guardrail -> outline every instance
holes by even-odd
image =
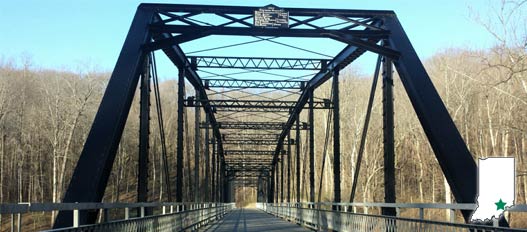
[[[337,204],[329,203],[258,203],[257,207],[271,214],[296,223],[315,230],[352,231],[454,231],[527,231],[527,230],[504,228],[479,225],[475,225],[447,222],[432,221],[423,219],[423,213],[424,209],[433,209],[468,210],[473,209],[477,206],[473,204],[404,204],[372,203],[341,203]],[[389,207],[398,209],[403,208],[415,208],[420,209],[420,219],[415,219],[366,214],[347,212],[353,211],[352,207],[360,207]],[[519,205],[508,211],[523,212],[527,211],[527,205]],[[320,209],[323,207],[336,208],[339,210]]]
[[[16,231],[21,231],[21,216],[26,213],[39,212],[64,211],[73,211],[73,218],[72,216],[73,227],[48,231],[126,231],[130,230],[135,231],[151,230],[160,231],[180,231],[188,229],[195,229],[214,220],[221,218],[229,211],[235,207],[234,203],[169,203],[163,202],[161,203],[30,203],[8,204],[0,204],[0,214],[11,214],[11,231],[15,231],[15,215],[17,215]],[[98,210],[103,213],[102,222],[98,224],[88,225],[79,225],[79,212],[86,210]],[[114,210],[119,209],[124,210],[124,218],[111,221],[109,219],[109,210]],[[147,209],[156,209],[161,214],[145,216]],[[138,209],[137,217],[131,217],[130,210]]]

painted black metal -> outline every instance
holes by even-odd
[[[184,104],[183,106],[185,83],[185,69],[179,69],[178,78],[178,103],[177,128],[177,136],[176,173],[176,202],[182,202],[183,192],[183,158],[184,140],[184,136],[183,132],[184,128]]]
[[[359,174],[361,166],[362,156],[363,156],[366,142],[366,138],[372,111],[375,97],[375,92],[377,85],[378,78],[380,69],[382,56],[379,55],[377,61],[375,68],[373,79],[367,106],[365,120],[363,126],[359,148],[359,149],[356,161],[355,169],[353,175],[352,184],[352,188],[350,194],[350,198],[349,202],[354,202],[354,199],[358,182]]]
[[[395,158],[394,135],[394,116],[393,93],[393,77],[392,60],[385,56],[383,59],[382,85],[383,95],[383,138],[384,164],[383,168],[384,172],[384,199],[385,203],[395,203],[396,199],[395,178]],[[382,210],[382,214],[388,216],[396,216],[396,212],[395,208],[388,208],[384,207]]]
[[[208,128],[206,129],[205,130],[205,146],[204,151],[205,167],[204,182],[203,186],[204,190],[203,192],[205,193],[203,197],[202,197],[204,202],[212,202],[209,200],[211,200],[209,192],[209,186],[211,182],[209,182],[210,174],[210,164],[209,143],[209,139],[210,135],[209,132],[209,128]],[[209,122],[209,115],[205,113],[206,118],[206,122]]]
[[[265,146],[266,145],[270,145],[275,146],[277,142],[277,140],[267,140],[259,139],[261,140],[255,139],[245,139],[243,140],[224,140],[223,143],[225,145],[229,144],[242,145],[261,145]],[[286,145],[290,144],[290,142],[284,142],[284,145]]]
[[[250,130],[283,130],[285,127],[285,123],[275,122],[218,122],[217,127],[217,128],[222,129],[229,129]],[[299,128],[294,127],[295,131],[296,129],[303,130],[307,130],[311,127],[308,123],[303,122],[300,126]],[[210,127],[210,125],[206,123],[201,123],[200,128],[205,128]]]
[[[223,138],[222,138],[224,141],[229,140],[274,140],[278,140],[279,134],[265,133],[257,133],[253,134],[249,133],[232,133],[226,134],[228,133],[223,133]]]
[[[275,163],[277,159],[279,151],[280,143],[284,140],[288,130],[290,130],[293,125],[296,116],[303,110],[305,105],[309,99],[309,93],[329,79],[331,77],[333,70],[337,69],[340,70],[366,52],[365,49],[353,46],[348,46],[342,50],[331,62],[327,64],[327,67],[320,72],[315,75],[312,79],[307,82],[306,88],[302,93],[297,102],[297,103],[292,111],[288,120],[285,125],[286,126],[282,132],[279,139],[277,147],[275,151]]]
[[[280,202],[284,202],[284,186],[285,182],[284,175],[284,152],[281,153],[280,166]]]
[[[146,60],[143,65],[144,69],[140,81],[140,113],[139,120],[140,118],[139,137],[138,178],[137,191],[137,202],[148,202],[148,167],[149,145],[150,123],[150,77],[149,72],[150,64],[148,56]]]
[[[267,202],[272,203],[274,202],[274,182],[275,184],[274,177],[274,170],[272,170],[268,172],[272,173],[271,174],[269,178],[270,179],[269,188],[269,193],[267,195]]]
[[[341,202],[341,176],[340,153],[340,118],[339,95],[339,70],[334,70],[333,75],[332,90],[333,88],[333,98],[332,100],[334,104],[333,113],[333,170],[334,180],[333,178],[334,184],[334,198],[333,202],[337,203]],[[337,210],[337,208],[334,209]]]
[[[282,162],[281,195],[283,201],[284,176],[283,159],[279,159],[285,140],[291,129],[297,129],[297,142],[300,129],[309,129],[310,201],[314,201],[314,133],[313,123],[314,113],[313,91],[337,72],[368,50],[393,59],[407,92],[458,203],[472,203],[475,199],[475,164],[460,135],[393,12],[389,11],[345,10],[329,10],[294,8],[284,8],[290,15],[291,23],[288,28],[258,28],[249,23],[256,7],[210,6],[166,4],[142,4],[137,12],[110,81],[63,202],[97,202],[102,199],[117,147],[131,104],[146,51],[161,49],[179,69],[176,187],[176,201],[182,201],[183,121],[183,96],[185,75],[203,101],[193,102],[201,105],[209,119],[202,128],[212,128],[215,142],[213,146],[218,184],[216,186],[219,197],[224,201],[231,200],[234,193],[231,188],[234,184],[225,175],[234,171],[233,167],[242,164],[238,161],[227,166],[223,146],[220,129],[245,129],[281,130],[271,159],[266,159],[265,163],[253,166],[271,168],[272,178],[267,180],[269,191],[269,202],[278,201],[277,181],[278,177],[278,160]],[[348,45],[331,61],[320,59],[315,65],[309,62],[292,63],[294,59],[273,58],[274,62],[268,63],[262,57],[187,57],[178,44],[210,35],[231,35],[333,38]],[[239,123],[231,122],[217,123],[215,116],[216,108],[208,98],[206,89],[222,85],[226,88],[250,88],[299,89],[303,90],[298,101],[285,107],[270,104],[265,106],[244,102],[240,108],[239,102],[217,110],[268,112],[287,112],[291,115],[286,123]],[[308,82],[265,81],[260,79],[258,83],[248,81],[221,83],[217,80],[203,81],[196,72],[196,68],[236,68],[297,69],[297,64],[299,69],[321,70]],[[214,14],[228,21],[220,24],[199,22],[189,17]],[[336,19],[349,23],[330,29],[315,25],[315,20]],[[55,228],[71,225],[71,212],[60,212],[55,223]],[[309,123],[299,124],[299,114],[309,100]],[[393,104],[384,108],[392,113],[391,129],[385,126],[385,135],[393,137]],[[81,223],[94,222],[96,214],[89,214],[82,212]],[[388,39],[390,47],[376,45],[380,39]],[[339,134],[335,129],[334,150],[338,155],[337,145]],[[297,144],[297,170],[300,165],[299,141]],[[338,107],[336,107],[334,127],[338,128]],[[300,186],[297,187],[297,201],[300,200]],[[300,185],[299,171],[297,171],[297,185]],[[338,176],[336,172],[340,168],[335,168],[335,183]],[[196,122],[196,132],[199,128],[199,118]],[[466,219],[470,212],[462,212]],[[201,144],[196,136],[196,147]],[[366,30],[353,30],[360,26]],[[334,102],[338,105],[338,94]],[[335,184],[335,192],[340,192]],[[288,159],[291,154],[288,147]],[[334,165],[340,162],[336,158]],[[173,36],[172,32],[181,34]],[[392,162],[388,156],[387,162]],[[216,85],[210,83],[217,81]]]
[[[396,17],[385,17],[384,27],[391,31],[392,35],[389,39],[390,45],[395,50],[402,51],[401,55],[398,60],[394,60],[395,66],[415,111],[439,163],[448,182],[457,203],[474,203],[476,199],[477,189],[477,168],[473,158],[441,99],[402,27]],[[469,211],[462,211],[464,218],[468,223],[471,212]]]
[[[286,202],[291,202],[291,142],[288,142],[287,145],[286,155],[287,157],[287,195]],[[291,139],[290,132],[289,132],[287,141],[291,141]]]
[[[212,202],[217,202],[217,194],[216,172],[217,162],[216,158],[217,154],[216,153],[216,147],[215,138],[213,138],[211,139],[212,149],[212,155],[211,157],[212,161],[211,182],[211,198]]]
[[[249,36],[270,36],[306,38],[326,38],[335,35],[346,35],[354,37],[352,38],[371,39],[380,39],[387,38],[389,34],[387,31],[369,30],[353,30],[343,31],[331,29],[275,29],[271,30],[264,28],[229,27],[192,26],[180,25],[159,25],[155,24],[148,27],[153,33],[174,33],[189,34],[196,31],[206,31],[212,35],[226,35]]]
[[[314,125],[309,128],[309,182],[310,191],[309,192],[309,196],[310,202],[315,202],[315,163],[314,165],[315,159],[315,140],[314,135],[315,137]],[[313,89],[309,89],[309,101],[308,120],[311,126],[314,122],[314,111],[313,107],[314,97],[314,91]]]
[[[264,69],[268,70],[270,69],[293,70],[321,70],[323,62],[328,62],[331,60],[325,59],[290,58],[282,58],[260,57],[237,57],[215,56],[187,56],[189,60],[196,59],[197,68],[225,68],[232,69],[236,68],[243,69]]]
[[[295,146],[296,158],[295,156],[296,162],[296,202],[300,202],[301,200],[301,195],[300,166],[300,141],[301,143],[300,136],[300,130],[295,130],[296,132],[296,141]],[[300,117],[298,113],[295,120],[297,129],[299,127]]]
[[[194,124],[195,124],[194,135],[195,135],[194,144],[194,190],[194,202],[200,202],[201,195],[201,191],[200,168],[201,170],[200,159],[201,135],[200,124],[201,118],[200,101],[200,95],[199,90],[196,89],[195,119]]]
[[[142,64],[146,55],[141,51],[140,46],[150,40],[150,34],[147,29],[154,15],[154,10],[138,8],[110,79],[79,159],[73,172],[71,180],[62,202],[66,203],[81,202],[101,202],[113,164],[118,146],[136,89],[140,74],[143,68]],[[72,211],[59,211],[53,227],[59,228],[72,226]],[[80,212],[79,223],[84,224],[95,223],[97,216],[97,212],[93,213]]]
[[[217,109],[226,108],[232,109],[237,108],[256,108],[279,109],[290,110],[295,107],[296,101],[290,101],[268,100],[210,100],[206,101],[197,99],[192,97],[188,97],[184,102],[185,106],[191,107],[195,107],[197,103],[208,104],[213,107]],[[313,109],[330,109],[334,106],[328,98],[323,101],[317,101],[313,102]]]
[[[248,155],[269,156],[267,155],[272,156],[274,153],[274,151],[270,150],[225,150],[225,156],[234,155]]]
[[[204,79],[204,86],[206,89],[215,88],[240,88],[247,89],[245,88],[268,89],[304,89],[306,81],[301,81],[279,80],[260,80],[238,79]]]

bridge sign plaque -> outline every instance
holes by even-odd
[[[255,11],[254,12],[254,26],[258,27],[273,28],[289,28],[289,12],[286,11],[276,6],[272,5],[268,5]]]

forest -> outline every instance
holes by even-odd
[[[110,73],[95,70],[71,71],[43,69],[26,57],[0,58],[0,203],[33,202],[60,202],[68,184],[108,81]],[[475,160],[486,157],[516,157],[516,204],[527,204],[527,36],[525,24],[527,17],[516,10],[526,4],[516,2],[495,11],[497,22],[484,17],[474,17],[496,40],[491,48],[478,50],[461,47],[445,48],[423,61],[427,70]],[[396,76],[394,85],[395,97],[395,129],[397,202],[455,203],[435,157],[400,81]],[[371,81],[371,77],[356,71],[351,67],[343,73],[340,80],[342,185],[343,201],[347,201],[350,192]],[[135,99],[119,147],[103,202],[134,202],[136,197],[138,150],[139,100]],[[382,102],[379,85],[377,91],[358,184],[356,202],[383,202],[382,137]],[[323,201],[332,201],[331,145],[324,153],[324,139],[327,131],[328,110],[317,110],[315,119],[316,148],[316,168],[325,172],[316,178],[316,195]],[[160,90],[168,152],[168,167],[172,170],[176,167],[177,97],[177,84],[174,78],[160,82]],[[169,181],[163,175],[159,128],[153,119],[151,129],[149,167],[149,201],[167,201],[164,182],[175,180],[175,171],[170,172]],[[204,189],[195,190],[191,187],[194,153],[194,108],[186,108],[185,142],[184,189],[184,199],[193,199],[192,194]],[[256,200],[256,190],[237,189],[237,201],[247,204]],[[329,99],[330,87],[329,81],[314,92],[316,97]],[[307,159],[302,155],[302,186],[308,186]],[[525,226],[527,214],[517,213],[508,218],[514,223]],[[426,217],[444,220],[445,210],[428,211]],[[302,154],[307,154],[306,134],[302,131]],[[302,198],[307,201],[307,188],[302,187]],[[48,215],[42,223],[50,223],[53,216]],[[187,96],[193,96],[192,90],[187,83]],[[305,121],[308,113],[302,112],[301,119]],[[325,155],[327,159],[323,168],[321,162]],[[157,118],[156,112],[152,110],[151,118]],[[7,223],[7,218],[3,217],[1,222]],[[197,167],[204,173],[203,167]]]

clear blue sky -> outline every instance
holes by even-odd
[[[102,70],[111,71],[115,63],[136,8],[140,1],[114,1],[80,0],[76,1],[40,0],[25,1],[21,0],[6,0],[0,2],[0,59],[8,59],[28,53],[32,58],[33,65],[38,68],[61,68],[74,70],[83,62]],[[421,58],[426,59],[442,48],[454,47],[480,49],[492,46],[492,37],[469,17],[469,6],[483,14],[488,10],[488,2],[483,0],[447,0],[443,1],[399,0],[352,1],[348,0],[293,1],[277,0],[245,0],[223,1],[202,0],[188,1],[177,0],[173,1],[158,1],[172,3],[193,4],[247,5],[260,6],[271,4],[283,7],[297,7],[394,10],[397,14]],[[208,43],[190,43],[183,48],[189,51],[212,46]],[[322,43],[315,43],[314,50],[325,51],[333,51],[329,48],[325,48]],[[164,77],[175,76],[169,73],[162,73]]]

